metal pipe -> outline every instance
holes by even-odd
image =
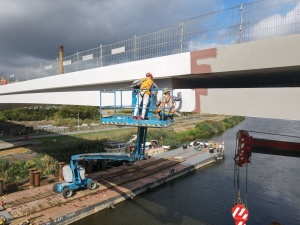
[[[63,57],[63,45],[59,46],[59,74],[64,74],[63,59],[64,55]]]

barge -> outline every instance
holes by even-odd
[[[94,190],[81,190],[77,192],[71,198],[64,198],[61,194],[55,193],[52,189],[54,184],[50,184],[9,194],[4,197],[2,207],[0,214],[6,217],[11,225],[17,225],[24,224],[28,221],[32,224],[50,225],[59,224],[69,224],[106,208],[114,208],[116,204],[127,199],[134,199],[135,196],[145,191],[148,191],[155,187],[195,170],[215,162],[215,154],[209,152],[208,148],[198,151],[192,148],[183,149],[181,148],[159,154],[145,160],[136,161],[131,166],[125,165],[107,170],[86,175],[98,183],[98,188]]]

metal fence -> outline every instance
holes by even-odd
[[[79,52],[63,58],[64,72],[67,73],[88,69],[123,63],[180,53],[225,45],[234,44],[264,39],[273,37],[300,33],[300,0],[261,0],[220,11],[207,14],[180,22],[169,28],[141,36],[136,36],[131,39],[107,45],[100,46],[83,52]],[[29,66],[23,69],[16,70],[14,74],[6,74],[8,82],[15,82],[45,77],[58,74],[58,59],[41,63],[35,66]]]

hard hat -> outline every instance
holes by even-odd
[[[147,74],[146,72],[146,77],[150,76],[153,80],[153,76],[152,73],[148,72]]]
[[[163,91],[164,95],[165,94],[168,92],[169,92],[171,91],[167,88],[164,88]]]

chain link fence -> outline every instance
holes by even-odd
[[[64,69],[64,73],[68,73],[78,71],[134,61],[186,52],[198,50],[225,45],[235,44],[265,39],[267,38],[300,33],[300,0],[260,0],[217,12],[209,13],[204,15],[180,22],[169,28],[141,36],[136,36],[131,39],[107,45],[101,45],[93,49],[75,53],[74,55],[64,57],[63,61]],[[23,69],[18,69],[12,74],[5,74],[9,83],[16,82],[56,75],[58,74],[58,59],[41,63],[35,66],[29,66]]]

